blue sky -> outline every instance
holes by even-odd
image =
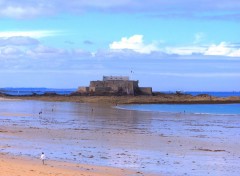
[[[0,0],[0,87],[38,87],[61,88],[75,88],[79,86],[88,85],[90,80],[99,80],[104,75],[123,75],[139,81],[140,86],[152,86],[154,91],[173,91],[177,90],[188,91],[240,91],[240,0],[220,0],[216,1],[208,0],[150,0],[146,1],[134,0],[111,0],[107,1],[97,0],[74,0],[70,1],[58,0],[25,1],[15,0]]]

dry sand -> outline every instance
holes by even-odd
[[[61,162],[53,161],[46,161],[46,165],[42,165],[40,160],[29,158],[18,157],[1,154],[0,167],[0,175],[3,176],[116,176],[139,175],[143,175],[140,173],[135,173],[137,172],[122,169],[106,167],[93,166],[89,165],[77,164]]]

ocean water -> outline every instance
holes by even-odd
[[[0,88],[0,93],[4,93],[10,95],[30,95],[34,94],[41,95],[45,93],[54,93],[62,95],[68,95],[76,91],[76,88],[67,89],[63,89],[45,88]],[[202,94],[207,94],[212,96],[221,97],[238,96],[240,96],[240,92],[235,91],[229,92],[205,92],[191,91],[187,91],[189,92],[184,92],[182,93],[189,94],[190,94],[194,96]],[[176,92],[167,91],[163,91],[163,93],[174,93]]]
[[[41,95],[45,93],[55,93],[61,95],[68,95],[77,90],[75,89],[62,89],[46,88],[0,88],[0,93],[4,93],[4,94],[20,96],[23,95],[32,95],[34,94]]]
[[[213,114],[220,115],[240,115],[240,104],[143,104],[137,105],[139,104],[134,104],[132,105],[122,105],[118,106],[118,108],[130,110],[145,111],[161,112],[176,113],[183,113],[202,114],[210,114],[215,115]]]

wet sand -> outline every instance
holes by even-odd
[[[0,146],[2,154],[16,158],[9,162],[18,163],[22,157],[27,157],[30,161],[20,175],[25,172],[31,174],[30,168],[32,164],[36,163],[37,167],[42,167],[38,159],[41,152],[44,151],[49,159],[48,161],[55,171],[49,171],[57,175],[61,169],[74,173],[68,173],[74,175],[76,170],[78,175],[84,174],[89,175],[93,175],[92,170],[85,174],[86,168],[95,168],[100,165],[104,174],[105,168],[114,171],[109,174],[116,175],[179,175],[210,175],[214,176],[223,175],[239,176],[240,170],[239,164],[240,158],[240,143],[238,139],[240,136],[240,116],[224,116],[164,113],[130,111],[113,108],[107,105],[75,103],[67,102],[19,101],[9,102],[2,102],[0,108],[0,116],[1,120],[0,129]],[[72,167],[58,167],[64,164],[55,164],[62,160],[66,165],[70,164]],[[1,164],[1,169],[10,172],[8,165]],[[1,162],[8,162],[4,157]],[[42,114],[38,115],[41,110]]]

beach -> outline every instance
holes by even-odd
[[[48,163],[44,165],[41,165],[38,159],[34,158],[19,157],[1,154],[0,167],[0,175],[5,176],[110,176],[133,175],[143,175],[140,173],[136,173],[136,172],[123,169],[120,169],[108,167],[104,167],[89,165],[80,164],[76,164],[64,162],[51,161],[51,160],[46,162]]]
[[[56,102],[29,100],[14,100],[10,101],[1,101],[0,112],[1,123],[0,127],[1,151],[1,175],[45,175],[127,175],[167,175],[200,175],[228,175],[237,176],[240,171],[238,164],[240,157],[239,146],[240,148],[240,142],[236,139],[240,137],[240,120],[239,116],[203,115],[176,113],[144,112],[120,109],[116,108],[115,105],[103,104],[95,104],[72,102]],[[47,157],[46,166],[42,166],[40,159],[39,159],[41,152],[45,152]],[[41,110],[42,114],[38,114]]]

